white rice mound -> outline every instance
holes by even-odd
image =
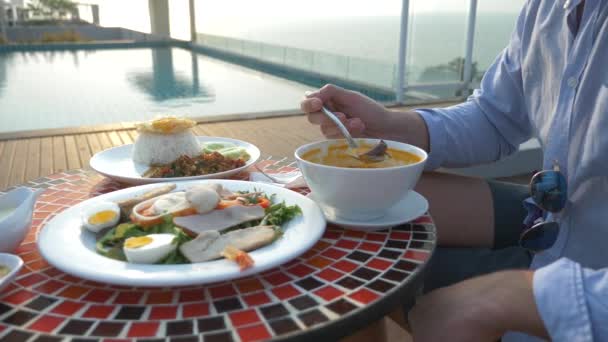
[[[132,154],[133,162],[147,165],[168,164],[172,162],[182,155],[187,155],[191,157],[198,156],[201,152],[201,148],[195,135],[189,129],[178,133],[168,134],[161,134],[144,131],[140,131],[138,136],[135,142]]]

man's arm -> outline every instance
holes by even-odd
[[[433,169],[441,166],[460,167],[494,161],[499,159],[516,151],[519,145],[531,137],[532,129],[525,104],[525,96],[523,89],[521,62],[522,38],[529,6],[525,6],[520,15],[508,46],[485,73],[479,89],[465,103],[442,109],[419,109],[418,113],[423,117],[429,132],[430,140],[430,154],[426,169]]]

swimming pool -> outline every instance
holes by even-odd
[[[201,117],[240,113],[264,112],[297,108],[303,92],[310,87],[215,59],[178,47],[147,47],[148,48],[11,52],[0,52],[0,132],[84,126],[145,120],[165,114],[193,117]]]

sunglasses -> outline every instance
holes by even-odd
[[[567,185],[565,176],[560,171],[559,167],[556,162],[552,170],[547,170],[536,173],[532,178],[530,184],[530,193],[532,202],[528,201],[524,203],[528,211],[528,215],[524,223],[524,230],[520,236],[519,242],[522,247],[534,253],[550,248],[556,242],[559,232],[559,224],[554,221],[545,221],[546,213],[558,213],[565,207],[567,200]]]

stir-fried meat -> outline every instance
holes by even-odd
[[[149,178],[185,177],[211,174],[230,170],[244,166],[246,162],[242,159],[230,159],[217,152],[211,153],[202,153],[201,155],[194,157],[183,155],[173,162],[167,165],[155,165],[145,172],[143,176]]]

